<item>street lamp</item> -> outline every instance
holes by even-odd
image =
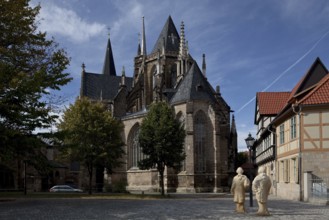
[[[252,176],[252,172],[251,168],[253,167],[252,156],[251,152],[252,153],[254,142],[255,144],[255,139],[252,137],[250,133],[249,133],[248,137],[245,140],[247,147],[249,151],[249,158],[250,166],[249,170],[250,180],[249,189],[250,203],[250,207],[253,207],[253,199],[252,184],[252,180],[253,180]]]

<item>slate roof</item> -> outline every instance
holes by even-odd
[[[85,72],[82,79],[82,86],[83,86],[81,95],[97,100],[104,99],[109,100],[113,100],[117,94],[120,88],[121,76],[115,76],[107,74],[101,74],[91,73]],[[133,77],[126,77],[125,83],[129,91],[131,89],[133,81]]]
[[[256,101],[259,107],[259,114],[264,115],[275,115],[279,113],[286,104],[290,96],[291,92],[258,92],[256,95]]]
[[[189,101],[196,100],[211,101],[209,102],[213,103],[217,101],[215,96],[214,95],[215,92],[207,80],[203,75],[196,62],[194,60],[194,62],[188,72],[184,77],[178,86],[176,92],[170,101],[171,105],[172,104]]]
[[[179,51],[180,38],[175,26],[172,20],[171,16],[169,16],[153,48],[152,53],[156,53],[158,50],[162,51],[163,42],[163,38],[165,42],[165,51]]]

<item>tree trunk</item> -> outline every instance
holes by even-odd
[[[92,193],[92,183],[93,169],[93,165],[91,162],[88,166],[89,178],[89,187],[88,194],[91,195]]]

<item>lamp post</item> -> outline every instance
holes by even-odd
[[[251,136],[250,132],[248,136],[245,140],[247,147],[249,151],[249,159],[250,165],[249,172],[250,180],[249,189],[250,203],[250,207],[253,207],[253,200],[252,183],[252,179],[253,181],[252,174],[252,166],[253,168],[252,154],[253,146],[255,142],[255,139]]]

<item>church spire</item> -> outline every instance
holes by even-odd
[[[186,57],[187,53],[186,49],[185,34],[184,27],[184,23],[183,21],[181,22],[180,37],[179,53],[180,58],[181,57],[182,58]]]
[[[122,71],[121,82],[121,86],[126,86],[125,82],[126,78],[125,73],[125,68],[123,65]]]
[[[236,128],[235,117],[233,113],[232,117],[231,130],[231,134],[236,134],[237,133]]]
[[[140,56],[141,54],[141,44],[140,33],[138,33],[138,43],[137,56]]]
[[[144,16],[142,18],[142,35],[141,50],[141,55],[145,55],[146,56],[147,54],[146,50],[146,46],[145,31]]]
[[[80,96],[79,98],[83,97],[85,94],[85,90],[83,84],[84,86],[86,72],[85,69],[86,67],[84,62],[83,61],[81,68],[82,66],[81,79],[81,83],[80,92]]]
[[[206,67],[205,54],[203,54],[202,68],[202,72],[204,76],[205,78],[206,76]]]
[[[116,76],[116,73],[114,61],[112,49],[111,47],[110,34],[108,34],[108,40],[106,52],[105,57],[103,68],[102,74],[103,73],[105,75],[111,75]]]

